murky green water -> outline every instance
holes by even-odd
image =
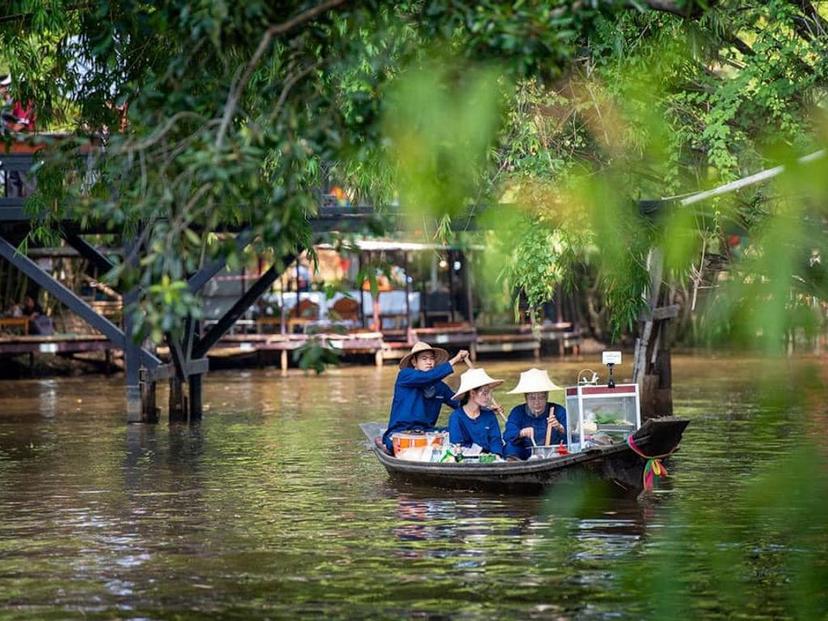
[[[200,426],[128,426],[123,423],[121,379],[93,378],[0,382],[0,618],[277,618],[302,615],[335,618],[450,616],[454,618],[511,617],[579,619],[659,616],[659,604],[650,593],[671,591],[659,583],[660,571],[682,570],[687,618],[729,617],[731,609],[703,552],[684,540],[688,510],[708,511],[733,531],[732,546],[757,558],[741,585],[749,597],[740,608],[747,617],[778,618],[792,613],[784,592],[786,577],[773,542],[751,540],[753,524],[735,507],[745,481],[761,472],[763,464],[795,447],[802,438],[794,432],[805,412],[765,402],[750,379],[760,371],[756,360],[680,358],[674,362],[676,413],[693,419],[681,451],[672,459],[672,482],[643,501],[562,497],[524,498],[396,487],[364,446],[357,422],[386,419],[394,368],[345,367],[319,377],[292,373],[287,378],[272,370],[214,372],[207,377],[204,402],[210,405]],[[484,364],[490,374],[512,384],[531,361]],[[547,361],[556,382],[569,384],[585,363]],[[658,554],[673,537],[680,545],[665,555]],[[500,400],[509,407],[518,401],[501,392]]]

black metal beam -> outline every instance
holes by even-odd
[[[175,376],[177,371],[173,364],[163,364],[153,369],[149,370],[148,380],[153,382],[165,380]],[[209,372],[209,362],[207,358],[199,358],[191,360],[185,365],[184,370],[187,376],[191,376],[203,374]]]
[[[226,266],[226,257],[220,257],[204,267],[188,279],[188,287],[191,293],[196,293],[214,276]],[[235,239],[237,252],[241,252],[246,245],[252,240],[253,236],[249,229],[245,229],[238,234]]]
[[[175,339],[171,334],[167,333],[166,338],[173,363],[178,379],[183,382],[187,382],[186,367],[188,361],[185,357],[180,342]]]
[[[0,200],[0,222],[19,222],[23,221],[27,222],[33,219],[22,209],[26,199],[17,197],[13,198],[2,197]]]
[[[90,244],[76,233],[72,232],[63,232],[64,239],[83,257],[98,269],[99,272],[104,273],[108,272],[114,267],[113,263],[96,248]]]
[[[266,292],[279,276],[280,270],[274,265],[269,268],[251,287],[219,320],[203,337],[196,341],[193,347],[192,355],[195,359],[204,357],[211,347],[220,340],[241,315],[245,313],[258,299],[262,294]],[[287,265],[297,258],[298,253],[281,258],[282,265]]]
[[[104,317],[97,313],[83,300],[72,291],[46,273],[35,263],[19,251],[4,238],[0,236],[0,255],[25,274],[33,281],[48,291],[71,310],[77,314],[92,327],[98,330],[111,341],[114,345],[123,349],[127,348],[127,340],[123,332],[114,324]],[[142,363],[151,368],[161,365],[161,360],[142,348],[138,348]]]

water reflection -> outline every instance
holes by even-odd
[[[268,370],[212,373],[205,384],[205,402],[211,406],[201,425],[124,425],[119,378],[70,379],[0,383],[0,611],[0,617],[29,618],[80,616],[155,618],[202,618],[231,610],[244,619],[310,615],[334,618],[423,616],[559,618],[640,618],[647,584],[631,579],[626,569],[659,552],[662,532],[685,532],[671,521],[678,503],[733,511],[732,531],[742,533],[749,527],[743,516],[719,499],[737,497],[740,482],[759,471],[766,458],[795,444],[796,407],[771,409],[745,381],[756,371],[750,366],[680,358],[675,361],[677,413],[693,418],[684,446],[671,463],[672,484],[642,503],[613,497],[576,486],[537,499],[396,485],[366,450],[357,422],[386,419],[395,369],[343,368],[321,377]],[[771,537],[755,542],[744,536],[766,576],[788,548]],[[509,383],[515,381],[525,362],[490,365]],[[689,544],[677,552],[687,567],[699,567],[701,553]],[[583,364],[554,362],[555,378],[574,376]],[[703,575],[684,576],[690,584],[703,585]],[[741,540],[734,537],[732,548],[742,550]],[[752,422],[764,417],[761,433]]]

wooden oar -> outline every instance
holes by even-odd
[[[551,442],[551,439],[553,424],[551,417],[548,421],[545,442],[545,446],[550,446]],[[554,414],[553,414],[549,416],[554,416]]]
[[[507,424],[507,419],[505,414],[503,411],[502,407],[492,398],[492,406],[497,409],[495,409],[495,411],[502,419],[505,425],[506,422]]]

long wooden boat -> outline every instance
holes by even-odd
[[[612,483],[622,492],[636,494],[643,490],[645,469],[650,460],[641,456],[654,457],[669,455],[677,449],[689,420],[672,417],[649,419],[632,435],[637,453],[626,442],[607,446],[589,448],[582,452],[542,459],[488,463],[463,462],[457,463],[432,463],[401,460],[389,455],[373,441],[382,429],[378,423],[365,423],[360,426],[370,440],[371,449],[393,480],[414,484],[451,488],[486,489],[509,493],[536,493],[556,483],[596,477]]]

